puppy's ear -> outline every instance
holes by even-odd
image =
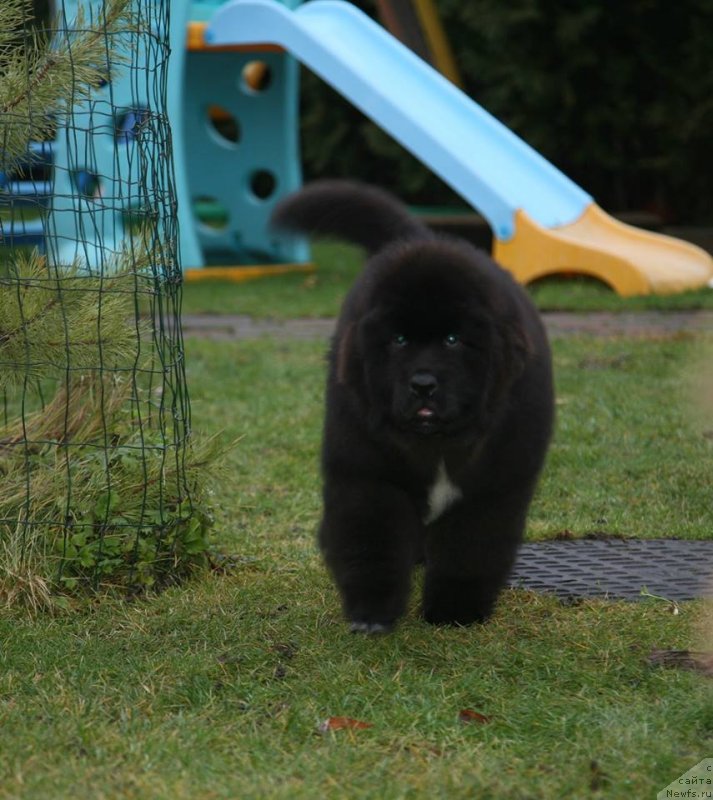
[[[492,414],[500,407],[510,387],[522,373],[528,360],[534,353],[534,345],[528,333],[519,320],[504,319],[494,323],[494,339],[491,366],[491,376],[487,402],[488,409]]]
[[[532,339],[520,320],[503,323],[501,335],[505,343],[506,359],[509,363],[508,369],[511,381],[515,380],[523,371],[527,362],[534,353],[535,349]]]

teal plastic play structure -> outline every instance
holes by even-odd
[[[53,167],[53,146],[51,142],[30,142],[28,149],[27,158],[21,161],[19,168],[13,172],[0,171],[0,210],[11,210],[10,218],[5,217],[0,225],[0,244],[11,247],[28,245],[44,247],[44,217],[52,197],[53,185],[51,178]]]
[[[171,81],[174,88],[180,87],[182,98],[176,100],[173,129],[181,128],[181,141],[176,152],[176,162],[185,172],[186,193],[179,196],[179,222],[184,267],[192,268],[218,264],[236,265],[307,261],[309,252],[305,244],[276,239],[268,228],[269,213],[278,198],[302,185],[297,133],[298,97],[298,63],[279,48],[264,51],[253,48],[218,50],[208,48],[190,36],[183,63],[172,64]],[[190,22],[199,23],[211,19],[222,4],[217,0],[194,0],[190,8]],[[252,80],[253,71],[259,71],[260,81]]]
[[[157,37],[170,36],[171,54],[168,91],[169,116],[172,121],[172,143],[176,159],[175,176],[165,176],[163,182],[176,180],[182,265],[196,269],[213,262],[235,264],[277,260],[306,261],[308,254],[305,244],[274,241],[266,230],[271,196],[277,186],[287,192],[301,185],[296,140],[297,69],[295,61],[281,52],[261,54],[272,80],[266,102],[239,79],[251,55],[232,52],[188,52],[185,35],[190,20],[211,17],[220,2],[172,3],[170,32],[156,30]],[[91,272],[107,266],[116,251],[131,239],[131,227],[140,228],[144,214],[149,224],[153,206],[151,176],[162,169],[162,164],[148,164],[142,154],[140,128],[153,122],[145,87],[129,79],[119,66],[87,107],[72,110],[71,152],[84,154],[83,163],[71,163],[67,129],[60,129],[53,145],[54,185],[48,214],[44,224],[44,247],[54,263],[78,263]],[[70,28],[75,22],[79,5],[90,17],[100,14],[101,0],[63,0],[59,8]],[[210,108],[222,108],[239,120],[235,142],[219,134],[209,117]],[[194,211],[201,201],[223,209],[226,221],[218,226],[201,224]],[[144,186],[145,197],[134,194]]]
[[[276,201],[301,185],[298,137],[298,60],[313,70],[429,167],[487,219],[494,233],[494,257],[524,283],[557,272],[586,274],[601,279],[622,294],[668,293],[706,285],[713,277],[713,262],[706,252],[682,242],[623,225],[603,212],[589,195],[491,115],[362,12],[343,0],[312,0],[301,6],[299,0],[176,0],[172,4],[170,39],[172,53],[168,89],[182,262],[189,277],[215,273],[205,267],[227,265],[246,273],[245,265],[304,264],[309,255],[306,243],[274,236],[267,224]],[[153,119],[139,87],[130,85],[118,69],[88,109],[75,110],[73,151],[86,154],[83,163],[70,163],[61,130],[54,145],[55,187],[45,233],[47,251],[60,263],[78,260],[92,270],[102,263],[131,236],[131,225],[152,207],[150,181],[146,197],[133,196],[132,187],[150,166],[141,158],[141,128]],[[63,0],[64,15],[71,21],[80,0]],[[83,5],[97,14],[102,0],[83,0]],[[101,123],[113,112],[114,124]]]
[[[92,103],[71,110],[71,127],[60,127],[52,145],[54,168],[52,197],[45,223],[44,245],[49,259],[58,265],[75,263],[90,272],[106,269],[111,264],[113,255],[129,242],[131,226],[147,222],[150,229],[151,215],[156,213],[156,183],[163,185],[174,176],[160,175],[163,165],[153,163],[148,170],[142,150],[141,127],[160,124],[152,112],[148,86],[130,78],[130,71],[108,65],[106,80],[93,91]],[[101,0],[62,0],[57,9],[68,27],[73,27],[80,7],[88,21],[96,20],[101,24]],[[125,41],[125,48],[141,48],[143,44]],[[146,54],[138,49],[135,57],[149,63]],[[159,41],[169,33],[157,28],[156,35]],[[140,20],[143,25],[157,24],[152,19]]]
[[[306,243],[278,241],[268,230],[269,213],[278,196],[300,187],[301,178],[297,139],[298,69],[296,61],[277,47],[267,52],[248,50],[213,51],[185,46],[189,22],[211,19],[222,0],[173,1],[170,31],[155,30],[159,42],[170,36],[171,56],[168,86],[168,111],[173,126],[165,145],[174,147],[175,175],[162,176],[162,185],[176,181],[182,266],[191,270],[215,263],[233,265],[278,262],[307,262],[309,253]],[[131,241],[132,233],[156,212],[151,178],[163,165],[148,162],[142,152],[141,127],[154,124],[147,89],[116,66],[101,87],[95,87],[91,104],[73,109],[69,126],[59,126],[55,141],[31,144],[35,170],[42,159],[50,176],[46,181],[19,181],[0,173],[0,201],[13,209],[13,221],[2,226],[3,245],[40,245],[54,264],[78,264],[90,273],[108,267],[114,254]],[[55,9],[71,29],[81,8],[87,19],[100,19],[102,0],[59,0]],[[250,69],[257,64],[263,71],[262,86],[251,86]],[[45,211],[29,220],[21,211],[24,206]],[[227,136],[219,124],[221,114],[234,126]],[[134,57],[145,61],[145,53],[136,53]],[[210,220],[198,212],[207,209]],[[146,18],[138,24],[152,25]]]

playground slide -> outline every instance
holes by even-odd
[[[342,0],[313,0],[292,11],[274,0],[234,0],[216,11],[205,36],[210,45],[277,44],[292,53],[427,165],[487,219],[495,235],[494,256],[522,282],[562,271],[590,274],[612,285],[620,294],[668,293],[707,284],[713,276],[713,261],[703,250],[673,239],[640,231],[615,221],[595,205],[591,197],[522,140],[359,10]]]

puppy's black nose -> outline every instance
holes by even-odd
[[[424,398],[430,397],[436,392],[438,385],[437,379],[430,373],[423,371],[419,371],[412,376],[410,382],[410,388],[413,393]]]

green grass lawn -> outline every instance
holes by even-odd
[[[228,479],[214,486],[217,515],[216,542],[235,559],[227,573],[198,576],[188,585],[130,603],[100,599],[81,612],[31,619],[12,609],[0,613],[0,799],[91,798],[459,798],[649,798],[713,751],[713,706],[710,681],[693,673],[649,667],[645,659],[652,648],[705,647],[697,626],[704,603],[684,603],[675,617],[664,601],[619,602],[587,601],[574,606],[525,591],[506,591],[491,623],[468,629],[435,629],[418,620],[416,594],[409,614],[393,636],[368,639],[350,635],[341,619],[337,597],[314,549],[314,530],[319,514],[318,448],[322,415],[323,342],[216,342],[187,340],[188,375],[195,428],[242,438],[228,458]],[[554,342],[559,402],[556,436],[530,520],[529,538],[603,531],[629,536],[711,537],[712,415],[694,410],[705,340],[682,336],[648,341],[565,339]],[[320,722],[341,715],[370,726],[319,733]],[[486,716],[486,723],[458,721],[464,708]]]
[[[361,267],[362,257],[358,249],[341,244],[318,243],[313,246],[313,258],[317,268],[313,274],[296,273],[242,283],[232,283],[225,281],[204,281],[187,283],[184,292],[183,309],[185,313],[229,313],[281,319],[300,317],[326,317],[336,315],[344,296]],[[705,288],[669,296],[650,296],[630,298],[622,298],[596,280],[578,279],[550,279],[538,282],[529,288],[539,308],[547,310],[594,311],[671,310],[713,309],[713,290]]]

